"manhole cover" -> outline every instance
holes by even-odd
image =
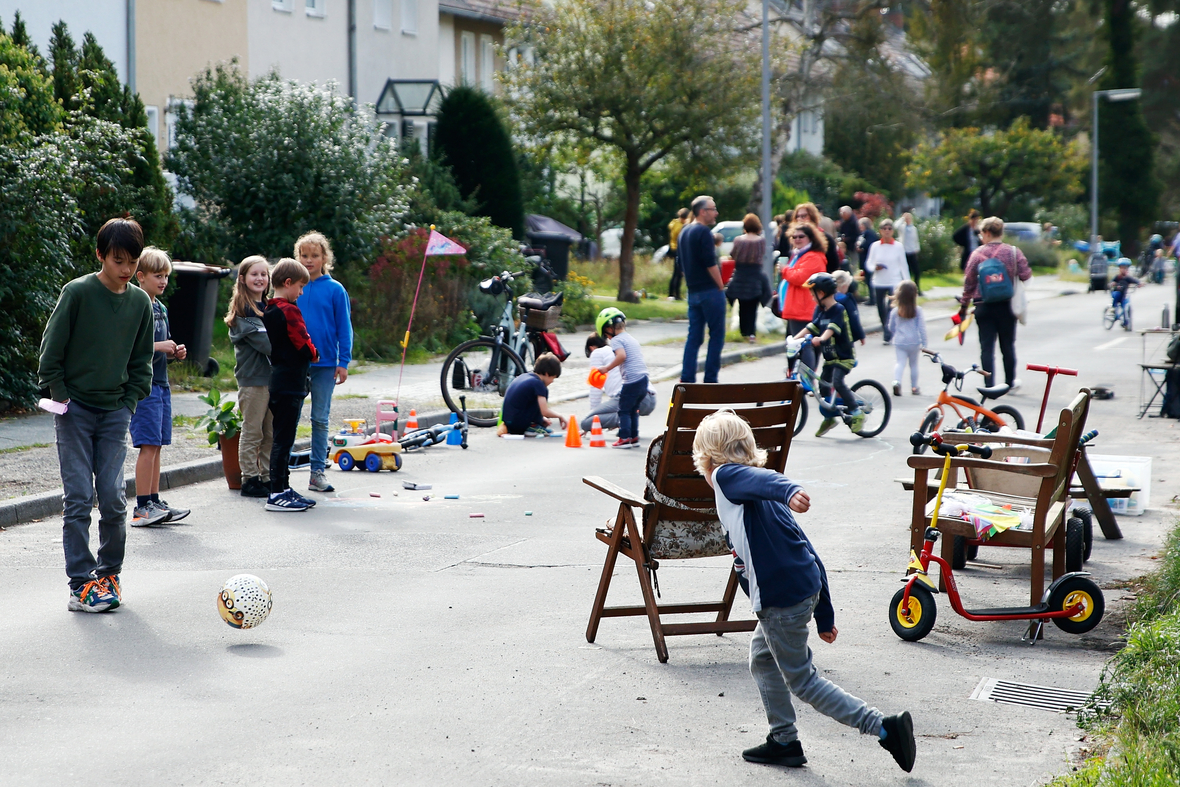
[[[972,692],[970,699],[1038,708],[1058,713],[1075,712],[1085,704],[1091,696],[1090,692],[1008,681],[984,677]]]

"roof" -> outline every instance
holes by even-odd
[[[517,21],[527,15],[526,3],[519,0],[439,0],[439,12],[461,17],[487,21],[504,23]]]

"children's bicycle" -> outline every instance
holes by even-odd
[[[850,426],[852,418],[848,413],[849,409],[830,384],[823,381],[815,371],[799,360],[800,350],[806,340],[789,337],[786,341],[788,365],[788,378],[800,381],[805,395],[800,399],[798,419],[794,429],[794,435],[798,435],[805,426],[808,414],[807,395],[815,398],[821,414],[826,418],[837,418]],[[892,406],[891,398],[886,388],[875,380],[863,379],[849,385],[856,399],[856,403],[866,418],[862,426],[855,434],[864,438],[871,438],[881,433],[889,422]]]
[[[905,586],[894,594],[889,605],[889,621],[896,635],[907,641],[918,641],[927,636],[935,624],[937,611],[934,594],[939,591],[927,574],[932,561],[939,566],[952,609],[966,619],[978,621],[1029,620],[1034,622],[1027,641],[1035,644],[1045,620],[1052,620],[1057,627],[1068,633],[1083,634],[1098,625],[1104,613],[1104,597],[1098,586],[1088,578],[1089,573],[1077,571],[1065,574],[1052,582],[1037,606],[967,610],[962,604],[950,563],[934,554],[934,546],[941,535],[937,527],[943,496],[950,473],[952,458],[969,452],[986,459],[991,457],[991,449],[985,446],[955,445],[943,442],[937,433],[926,435],[916,432],[910,439],[916,447],[920,442],[945,458],[941,480],[931,518],[931,524],[925,528],[922,552],[916,555],[911,548]]]
[[[1129,298],[1132,287],[1128,287],[1127,291],[1123,293],[1120,301],[1115,302],[1113,296],[1116,291],[1112,291],[1112,300],[1103,313],[1103,324],[1105,329],[1110,330],[1116,323],[1121,324],[1125,331],[1132,331],[1132,308]]]
[[[492,296],[507,295],[499,323],[488,327],[490,333],[461,344],[448,355],[443,365],[440,378],[443,399],[452,412],[461,413],[460,397],[467,396],[470,410],[499,411],[505,393],[513,380],[531,370],[537,357],[543,353],[561,349],[556,336],[548,331],[558,325],[564,294],[526,295],[515,300],[520,313],[517,321],[512,285],[515,279],[524,275],[523,271],[505,272],[483,281],[479,285],[480,292]],[[469,424],[484,427],[495,426],[497,418],[467,414]]]
[[[960,371],[944,362],[940,354],[923,348],[922,353],[930,356],[932,362],[941,364],[943,387],[936,402],[928,408],[919,428],[919,434],[930,435],[943,427],[946,416],[945,408],[950,407],[958,421],[953,426],[956,431],[979,430],[998,432],[1004,425],[1014,429],[1024,429],[1023,417],[1016,409],[1006,405],[1000,405],[990,409],[984,406],[988,399],[996,399],[1011,390],[1008,384],[977,388],[981,398],[979,402],[960,393],[967,375],[973,373],[985,376],[989,373],[974,363],[969,370]],[[927,443],[915,444],[914,454],[925,453]],[[955,388],[955,393],[950,392],[952,384]]]

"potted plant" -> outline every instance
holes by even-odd
[[[198,398],[211,408],[198,422],[196,426],[205,428],[210,445],[217,445],[222,455],[223,472],[228,485],[231,490],[241,489],[241,473],[239,461],[238,446],[242,420],[241,412],[235,408],[235,401],[223,400],[218,389],[212,387],[208,394]]]

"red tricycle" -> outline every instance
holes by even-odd
[[[1046,620],[1051,620],[1064,632],[1080,634],[1090,631],[1100,622],[1104,612],[1104,597],[1097,584],[1087,578],[1089,573],[1077,571],[1064,574],[1050,584],[1036,606],[968,610],[962,604],[954,578],[951,563],[934,554],[934,546],[941,535],[937,527],[944,492],[951,473],[951,458],[970,452],[988,460],[992,452],[989,447],[944,443],[938,433],[927,435],[917,432],[910,437],[915,448],[923,444],[945,458],[940,486],[920,554],[912,552],[904,587],[893,596],[889,608],[890,625],[898,637],[907,641],[919,641],[930,633],[936,621],[935,593],[939,590],[927,574],[931,561],[939,566],[952,609],[967,619],[977,621],[1027,620],[1033,622],[1026,640],[1034,645]]]

